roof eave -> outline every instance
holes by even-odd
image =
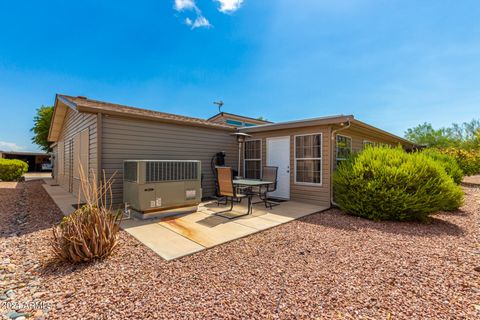
[[[398,140],[404,143],[405,144],[409,144],[413,146],[413,147],[417,145],[416,144],[410,141],[391,133],[361,121],[354,119],[351,122],[356,125],[359,126],[369,129],[376,132],[390,137],[396,140]]]
[[[300,120],[296,120],[278,123],[274,123],[261,125],[250,127],[239,128],[239,131],[251,133],[258,132],[278,130],[287,129],[291,129],[301,127],[306,127],[320,125],[326,125],[346,122],[354,119],[354,115],[337,115],[339,116],[324,117],[308,119]]]
[[[54,111],[52,117],[52,119],[50,125],[48,136],[47,138],[49,142],[56,142],[60,133],[58,130],[58,133],[54,134],[53,129],[56,123],[56,118],[58,117],[57,112],[57,111],[59,107],[59,102],[60,102],[67,107],[71,107],[74,111],[76,109],[76,105],[61,95],[60,94],[56,94],[54,106]],[[63,119],[59,120],[60,122],[60,127],[62,127],[63,123]]]
[[[186,123],[185,121],[172,119],[168,119],[138,114],[127,113],[119,111],[105,110],[101,110],[97,108],[81,105],[77,105],[76,109],[81,112],[94,113],[99,113],[111,115],[115,115],[130,118],[140,119],[165,123],[181,124],[182,125],[193,126],[221,130],[235,132],[236,128],[228,126],[212,125],[208,124],[196,123],[192,122]]]
[[[262,124],[269,124],[273,123],[273,122],[266,120],[262,120],[246,116],[225,112],[221,112],[207,119],[207,121],[215,120],[216,119],[223,116],[228,115],[236,117],[241,118],[252,121],[263,122]]]
[[[225,113],[221,112],[216,114],[215,115],[207,119],[207,121],[210,121],[216,119],[220,117]]]

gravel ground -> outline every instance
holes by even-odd
[[[2,314],[12,310],[11,302],[27,304],[32,301],[49,308],[47,312],[25,310],[38,319],[126,319],[174,318],[189,319],[215,318],[246,319],[261,318],[376,319],[480,319],[480,272],[473,270],[480,265],[479,227],[480,207],[480,188],[465,187],[466,205],[457,212],[436,214],[430,224],[387,222],[377,223],[345,215],[335,209],[311,216],[171,262],[166,262],[127,234],[121,232],[121,246],[115,255],[103,261],[75,266],[55,262],[49,250],[50,226],[61,219],[61,214],[41,186],[39,180],[19,184],[16,189],[0,189],[0,270]]]

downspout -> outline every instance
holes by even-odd
[[[337,133],[346,129],[350,128],[351,124],[350,120],[348,120],[346,125],[346,127],[344,122],[343,121],[340,125],[343,127],[333,130],[331,130],[331,162],[330,183],[330,200],[332,205],[338,207],[338,204],[334,201],[333,186],[333,179],[332,179],[336,161],[336,135]]]

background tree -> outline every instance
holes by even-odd
[[[50,144],[48,141],[48,135],[53,114],[53,106],[42,106],[35,111],[37,112],[34,118],[34,127],[30,129],[34,134],[32,141],[39,146],[43,151],[47,152],[51,152]]]
[[[429,147],[446,147],[452,144],[451,138],[449,133],[445,128],[438,129],[434,129],[430,123],[425,122],[413,128],[409,128],[405,133],[405,138],[417,144],[425,145]]]
[[[480,147],[480,120],[473,119],[472,121],[459,124],[453,123],[450,127],[437,129],[434,129],[430,123],[424,123],[409,129],[405,133],[405,138],[413,142],[430,147],[438,148],[455,147],[459,147],[465,149],[474,149]]]

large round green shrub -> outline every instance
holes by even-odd
[[[28,164],[23,161],[14,159],[0,159],[0,180],[5,181],[15,181],[20,179],[28,170]]]
[[[462,170],[455,159],[455,158],[447,154],[442,153],[434,149],[425,149],[422,153],[427,156],[441,163],[445,170],[448,175],[453,179],[456,184],[460,184],[462,182],[464,175]]]
[[[367,149],[341,164],[337,169],[333,176],[335,200],[341,209],[347,213],[375,220],[423,220],[430,214],[442,210],[455,210],[463,203],[463,193],[461,189],[448,175],[440,163],[421,153],[407,153],[400,148],[376,147]]]

